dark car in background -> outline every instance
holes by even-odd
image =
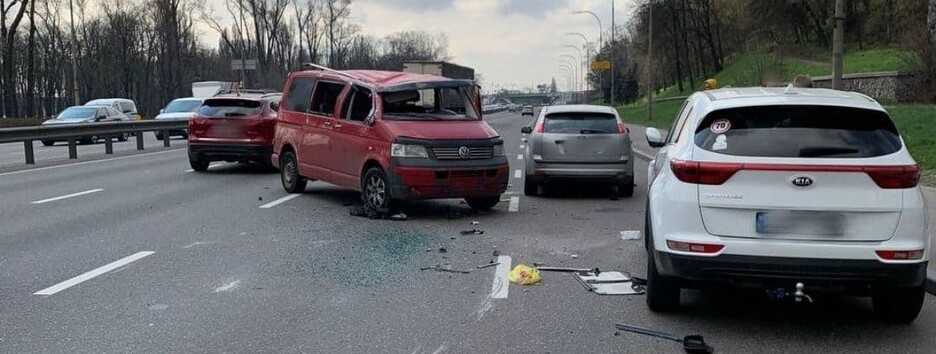
[[[42,125],[47,126],[65,124],[73,124],[126,121],[130,119],[126,115],[109,106],[73,106],[67,108],[53,118],[43,122]],[[93,144],[106,137],[105,136],[91,135],[78,138],[81,143],[88,144]],[[64,139],[45,139],[41,141],[44,146],[51,146],[58,141],[67,141]],[[121,133],[115,137],[120,141],[127,141],[130,133]]]

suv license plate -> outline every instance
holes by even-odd
[[[839,236],[844,234],[844,215],[840,213],[815,211],[769,211],[765,212],[757,212],[755,218],[756,232],[762,234],[793,234],[816,235]]]

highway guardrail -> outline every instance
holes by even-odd
[[[25,164],[35,164],[33,141],[52,140],[66,140],[68,144],[69,159],[77,159],[77,142],[81,137],[94,136],[105,137],[105,154],[113,154],[113,141],[117,135],[125,133],[135,133],[137,150],[144,150],[143,132],[152,131],[162,131],[164,137],[169,137],[169,131],[186,129],[188,125],[188,120],[149,120],[145,121],[136,121],[93,123],[62,124],[28,127],[6,128],[0,130],[0,143],[20,142],[24,143]],[[163,138],[163,147],[170,147],[170,139]]]

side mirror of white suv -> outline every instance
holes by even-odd
[[[647,127],[645,133],[648,144],[652,147],[656,148],[663,147],[665,143],[661,133],[657,128]]]

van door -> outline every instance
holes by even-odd
[[[300,149],[302,149],[300,164],[304,164],[310,173],[303,175],[332,182],[334,160],[332,154],[335,117],[338,100],[346,84],[333,81],[327,81],[319,80],[315,85],[306,123],[303,127],[303,137]]]
[[[333,126],[334,130],[333,142],[334,170],[336,177],[340,180],[338,184],[354,188],[360,187],[361,170],[368,153],[370,142],[369,136],[372,130],[365,122],[373,112],[375,95],[371,90],[354,84],[344,97],[339,118]]]

